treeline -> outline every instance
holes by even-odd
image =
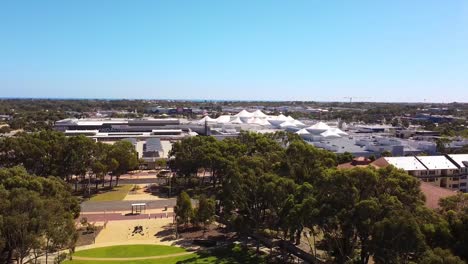
[[[71,195],[70,187],[61,180],[55,177],[39,177],[28,174],[24,168],[20,167],[0,168],[0,263],[10,263],[15,260],[19,263],[33,263],[37,257],[45,255],[47,260],[49,253],[64,249],[73,250],[77,237],[73,218],[78,217],[80,209],[77,199]]]
[[[114,176],[117,184],[120,176],[130,170],[135,169],[138,165],[138,157],[134,147],[129,141],[119,141],[112,145],[98,142],[84,136],[66,137],[62,132],[46,131],[42,131],[35,133],[22,133],[14,137],[0,138],[0,167],[7,167],[22,166],[31,174],[47,177],[50,176],[56,176],[64,180],[69,183],[75,183],[75,187],[80,183],[84,190],[88,191],[87,195],[91,189],[89,184],[94,184],[96,191],[99,183],[104,184],[106,175],[110,175],[110,179],[109,186],[112,187]]]
[[[93,188],[97,192],[99,183],[104,184],[106,175],[110,174],[109,187],[113,186],[113,177],[118,185],[119,176],[134,168],[138,165],[137,154],[132,144],[126,141],[120,141],[112,145],[95,142],[83,136],[65,137],[63,133],[50,131],[43,131],[36,133],[21,133],[14,137],[0,138],[0,263],[11,263],[14,259],[19,263],[27,262],[31,263],[40,256],[48,257],[49,253],[64,249],[73,250],[77,239],[75,228],[74,219],[78,217],[80,210],[77,198],[72,195],[71,183],[75,184],[75,192],[79,183],[81,187],[80,191],[86,196],[91,194]]]
[[[173,185],[196,195],[201,193],[217,200],[216,212],[220,220],[230,229],[241,235],[261,234],[298,243],[303,239],[310,239],[311,253],[334,263],[369,263],[370,259],[375,263],[464,263],[460,258],[468,261],[468,196],[462,195],[445,200],[440,211],[435,211],[425,207],[418,180],[392,167],[382,169],[368,168],[357,168],[349,170],[336,170],[337,158],[333,153],[315,148],[290,134],[281,133],[264,135],[244,132],[239,137],[218,141],[210,137],[191,137],[174,144],[169,164],[179,177],[173,179]],[[177,209],[179,221],[187,223],[187,214]],[[210,177],[209,188],[205,180],[201,174]]]

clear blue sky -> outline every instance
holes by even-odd
[[[109,98],[218,99],[267,100],[324,100],[343,101],[345,96],[367,97],[365,101],[468,101],[468,0],[442,0],[334,1],[329,0],[279,1],[272,0],[198,1],[173,0],[161,1],[76,0],[34,1],[13,0],[0,2],[0,97]]]

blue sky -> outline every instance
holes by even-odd
[[[461,101],[468,102],[468,1],[459,0],[325,1],[321,0],[265,1],[183,1],[179,0],[157,1],[82,0],[70,1],[15,1],[0,1],[0,97],[109,98],[214,99],[265,100],[310,100],[343,101],[345,96],[354,96],[366,101],[431,101],[442,102]]]

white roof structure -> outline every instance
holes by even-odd
[[[448,169],[458,169],[457,166],[444,156],[439,155],[441,156],[419,156],[417,157],[421,163],[425,165],[429,170]]]
[[[280,115],[276,116],[277,117],[273,119],[278,120],[287,121],[288,119],[288,118],[282,114],[281,113]]]
[[[394,166],[399,169],[402,169],[406,171],[411,171],[426,170],[426,167],[414,157],[412,156],[407,156],[405,157],[385,157],[384,159],[390,164]]]
[[[266,118],[268,116],[265,114],[260,110],[257,110],[252,113],[254,117],[262,118]]]
[[[242,117],[244,118],[253,117],[254,114],[249,112],[244,109],[244,110],[241,111],[235,115],[233,116],[238,117]]]
[[[345,132],[338,128],[330,128],[330,131],[342,136],[346,136],[349,134]]]
[[[285,116],[281,114],[277,116],[270,116],[266,119],[273,125],[276,126],[280,126],[280,124],[284,123],[282,122],[288,121],[286,116]]]
[[[239,118],[241,117],[235,117],[234,119],[229,122],[229,123],[234,124],[242,124],[243,123],[241,119]]]
[[[206,122],[216,122],[217,120],[212,118],[208,116],[206,116],[204,117],[197,122],[200,124],[204,124]]]
[[[310,133],[304,128],[302,129],[301,129],[296,132],[295,133],[299,135],[309,135]]]
[[[231,118],[231,116],[229,115],[223,115],[219,116],[217,119],[216,117],[216,122],[219,123],[226,123],[230,122]]]
[[[297,120],[293,120],[292,122],[297,126],[303,127],[307,126],[305,124]]]
[[[259,124],[263,126],[270,126],[271,124],[269,121],[263,118],[259,118],[258,121],[257,125],[258,124]]]
[[[286,118],[287,121],[293,121],[296,119],[292,118],[294,117],[288,116]]]
[[[342,137],[340,135],[336,133],[331,131],[332,130],[327,130],[323,132],[320,135],[325,138],[338,138]]]
[[[306,128],[309,132],[316,133],[321,133],[326,131],[330,129],[330,126],[322,122],[319,122],[315,124]]]
[[[270,123],[266,120],[261,118],[255,117],[254,117],[252,121],[253,124],[264,125],[265,123],[263,122],[267,122],[268,124]]]
[[[452,154],[448,155],[451,159],[457,163],[457,165],[463,168],[468,168],[468,154]]]
[[[297,127],[293,122],[289,121],[286,121],[282,122],[279,126],[282,128],[293,127]]]

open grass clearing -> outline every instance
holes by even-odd
[[[102,260],[104,261],[90,260],[76,260],[62,262],[65,264],[170,264],[195,263],[199,264],[206,263],[216,263],[214,258],[208,262],[186,262],[198,257],[196,253],[188,255],[175,257],[169,257],[157,259],[139,260],[134,260],[112,261],[108,261]]]
[[[158,256],[174,254],[179,253],[186,252],[184,248],[168,246],[160,245],[118,245],[120,246],[103,247],[99,248],[95,248],[81,251],[78,251],[73,255],[81,257],[106,258],[122,258],[143,257]]]
[[[257,257],[253,250],[246,249],[239,245],[232,245],[230,246],[191,254],[182,256],[170,256],[157,259],[133,260],[117,260],[113,261],[105,260],[76,260],[63,262],[69,264],[125,264],[123,263],[132,264],[258,264],[266,263],[262,256]],[[129,245],[128,247],[139,247],[142,245]],[[130,251],[136,253],[135,249]],[[98,257],[94,255],[90,257]],[[118,257],[116,256],[108,256],[111,257]]]
[[[124,200],[124,199],[130,190],[132,189],[133,185],[129,184],[130,185],[121,185],[117,186],[112,189],[105,190],[98,194],[92,196],[89,201],[93,202],[112,201],[119,201]]]

